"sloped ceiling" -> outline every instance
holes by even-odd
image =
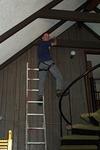
[[[48,19],[38,18],[32,22],[28,25],[4,41],[0,44],[0,64],[2,64],[18,52],[34,40],[38,38],[43,32],[45,32],[55,25],[60,20]],[[24,0],[12,0],[14,1],[8,0],[0,0],[0,35],[2,35],[9,30],[31,15],[39,10],[48,4],[54,0],[28,0],[30,1]],[[84,3],[87,1],[85,0],[62,0],[62,2],[61,2],[54,7],[53,8],[53,9],[62,10],[69,10],[74,11]],[[63,32],[76,22],[68,21],[66,21],[64,24],[51,33],[51,36],[57,36]],[[87,23],[85,24],[89,27],[100,36],[100,23]],[[98,7],[99,8],[100,8],[99,4]]]

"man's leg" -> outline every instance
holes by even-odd
[[[40,63],[39,68],[40,69],[39,72],[39,87],[38,85],[39,89],[39,98],[40,100],[43,96],[44,92],[44,85],[47,74],[47,69],[46,71],[47,67],[48,66],[46,66],[42,63]]]
[[[53,75],[56,80],[56,88],[58,95],[62,92],[64,83],[63,78],[59,70],[55,64],[51,66],[49,70],[50,70],[51,74]]]

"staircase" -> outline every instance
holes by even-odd
[[[97,111],[97,112],[89,114],[82,114],[81,117],[84,121],[85,119],[85,124],[78,124],[72,125],[72,129],[68,129],[72,131],[72,135],[63,136],[61,139],[61,145],[60,150],[100,150],[100,118],[99,120],[100,116],[100,111]],[[97,121],[98,125],[98,126],[91,122],[91,115],[93,119]]]
[[[59,100],[59,108],[61,116],[64,120],[66,123],[70,125],[70,127],[67,126],[66,128],[70,131],[71,135],[62,136],[61,141],[61,143],[60,150],[100,150],[100,109],[93,113],[86,113],[81,115],[80,118],[85,121],[84,124],[77,124],[73,125],[72,122],[72,116],[71,111],[72,113],[70,94],[69,95],[69,107],[70,121],[68,120],[68,116],[65,116],[65,115],[62,108],[62,103],[64,95],[67,91],[71,92],[70,90],[73,85],[77,83],[76,82],[87,76],[90,72],[92,72],[100,67],[100,64],[98,64],[93,67],[92,67],[84,73],[83,74],[79,76],[68,85],[62,94]],[[61,120],[61,136],[62,134],[62,118]]]

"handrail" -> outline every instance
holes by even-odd
[[[69,121],[68,120],[65,116],[62,111],[62,106],[61,108],[62,104],[62,101],[63,97],[65,94],[66,92],[67,94],[67,90],[68,92],[70,88],[79,80],[84,77],[91,72],[96,69],[100,67],[100,64],[95,65],[94,67],[92,67],[87,71],[81,75],[71,82],[63,92],[59,100],[59,107],[60,113],[63,118],[67,123],[67,124],[71,125],[73,124]]]

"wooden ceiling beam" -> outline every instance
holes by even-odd
[[[58,47],[62,47],[75,48],[81,48],[86,49],[84,48],[89,49],[98,49],[100,52],[100,41],[96,42],[98,41],[88,41],[74,40],[63,40],[59,39],[61,40],[57,40],[57,45]]]
[[[87,25],[83,23],[83,25],[82,26],[89,32],[93,35],[94,35],[94,37],[98,40],[100,40],[100,35],[99,35],[88,26]]]
[[[62,25],[66,22],[68,21],[66,20],[61,20],[52,27],[48,30],[45,32],[51,33]],[[87,4],[87,2],[84,3],[79,7],[76,9],[74,10],[77,11],[81,11]],[[40,37],[41,39],[41,35],[36,39],[35,39],[34,43],[38,42],[36,41],[39,40]]]
[[[91,13],[85,12],[72,11],[60,10],[46,10],[48,11],[44,11],[40,14],[40,18],[52,19],[61,20],[77,21],[88,22],[96,23],[100,23],[100,14]]]
[[[54,0],[52,1],[48,4],[42,8],[38,11],[34,13],[30,16],[18,24],[7,31],[1,35],[0,36],[0,43],[1,43],[17,32],[25,27],[32,22],[38,18],[39,18],[40,14],[44,12],[44,10],[48,10],[52,8],[64,0]]]

